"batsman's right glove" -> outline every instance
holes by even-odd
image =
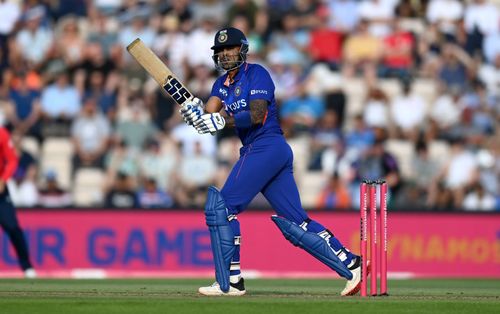
[[[199,134],[203,134],[210,133],[213,135],[217,132],[224,128],[226,123],[224,118],[218,113],[210,113],[204,114],[198,120],[194,121],[194,126]]]

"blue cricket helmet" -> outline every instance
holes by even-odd
[[[216,68],[220,71],[229,71],[236,68],[240,67],[246,60],[249,47],[246,37],[242,31],[236,28],[232,27],[228,27],[220,30],[215,34],[214,40],[214,44],[211,48],[214,52],[213,58]],[[223,66],[223,62],[219,61],[219,54],[223,48],[228,47],[235,47],[240,46],[240,60],[234,67],[228,68]]]
[[[214,37],[214,44],[211,49],[216,51],[223,47],[227,47],[245,45],[248,47],[248,42],[245,36],[242,31],[233,27],[230,27],[219,30]]]

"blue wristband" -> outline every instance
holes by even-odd
[[[250,111],[244,111],[237,113],[234,117],[236,127],[241,128],[250,128],[252,125]]]

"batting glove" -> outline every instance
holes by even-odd
[[[179,112],[183,118],[184,122],[189,125],[193,125],[193,122],[199,119],[204,114],[203,103],[200,99],[195,97],[190,101],[189,101],[182,105],[181,110],[180,108]]]
[[[223,129],[226,123],[224,118],[218,113],[212,113],[208,114],[203,114],[198,120],[194,121],[194,126],[200,135],[201,134],[210,133],[214,134],[214,133]]]

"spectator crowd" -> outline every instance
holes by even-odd
[[[239,142],[232,130],[225,130],[216,136],[200,135],[179,118],[177,105],[160,91],[157,85],[127,53],[125,47],[138,37],[162,59],[196,96],[206,101],[216,76],[211,48],[215,31],[224,26],[233,26],[243,30],[250,42],[249,61],[265,65],[274,80],[282,128],[295,153],[295,172],[304,205],[308,209],[350,210],[359,206],[359,183],[364,179],[386,178],[390,189],[390,206],[397,210],[455,210],[492,211],[500,209],[500,0],[170,0],[91,0],[44,1],[40,0],[0,0],[0,123],[11,131],[20,157],[19,167],[9,185],[14,202],[21,207],[61,207],[198,208],[203,206],[207,187],[211,185],[221,186],[238,156]],[[250,207],[270,206],[258,196]]]

